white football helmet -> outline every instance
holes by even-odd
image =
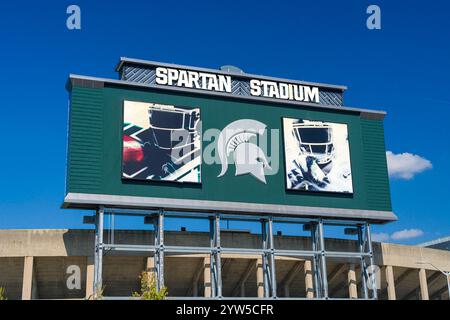
[[[333,131],[331,126],[325,122],[317,121],[302,120],[299,122],[293,124],[293,130],[292,134],[298,143],[300,154],[314,157],[317,163],[322,169],[329,166],[333,159],[334,154],[333,135]]]

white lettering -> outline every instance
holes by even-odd
[[[178,77],[179,73],[177,69],[168,69],[168,85],[173,85],[173,82],[178,80]]]
[[[231,77],[229,76],[219,75],[219,83],[220,91],[231,92],[232,84]]]
[[[187,71],[183,70],[180,70],[179,72],[179,76],[177,84],[177,86],[181,86],[188,87],[192,88],[189,81],[188,80],[188,76]]]
[[[170,85],[188,88],[202,89],[212,91],[226,92],[231,93],[232,89],[232,80],[231,76],[219,74],[215,74],[169,68],[161,67],[156,67],[156,83],[160,85]],[[250,96],[260,96],[277,99],[290,100],[319,103],[319,87],[304,86],[296,84],[254,79],[249,79]]]
[[[162,85],[166,85],[167,83],[167,69],[162,67],[158,67],[157,69],[156,67],[156,83]]]
[[[189,71],[188,70],[189,83],[189,87],[193,88],[200,89],[200,86],[198,82],[199,76],[197,72]]]
[[[260,88],[261,82],[259,80],[255,79],[251,79],[250,82],[250,94],[254,96],[260,96],[261,94],[261,86]]]
[[[313,88],[308,86],[304,86],[305,100],[307,102],[311,101],[314,102],[319,103],[319,92],[317,87],[313,87]]]

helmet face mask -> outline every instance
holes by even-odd
[[[149,108],[149,121],[154,141],[158,148],[167,150],[183,148],[191,144],[193,144],[198,135],[196,128],[200,118],[199,114],[194,110],[187,110],[179,108],[158,106]]]
[[[300,154],[310,156],[316,159],[317,164],[323,169],[327,168],[329,172],[331,165],[334,155],[333,134],[332,127],[325,123],[316,121],[301,122],[293,124],[293,135],[299,145]]]

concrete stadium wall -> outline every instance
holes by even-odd
[[[8,299],[83,299],[92,295],[94,241],[93,230],[0,230],[0,286],[5,287]],[[374,243],[375,262],[380,268],[380,284],[379,295],[381,299],[448,299],[446,279],[436,268],[450,271],[450,252],[420,247]],[[171,296],[207,296],[210,289],[209,268],[209,256],[203,254],[165,255],[165,283]],[[105,296],[129,296],[139,289],[139,276],[142,271],[153,269],[153,258],[147,253],[137,252],[133,253],[107,252],[104,258],[103,279]],[[224,297],[257,297],[262,295],[261,264],[259,255],[222,254],[222,276]],[[276,272],[278,297],[313,297],[311,262],[304,259],[276,256]],[[327,264],[330,297],[335,298],[361,297],[359,286],[361,279],[358,259],[328,259]],[[209,246],[208,233],[165,231],[165,241],[167,245]],[[245,232],[233,232],[227,231],[222,233],[222,247],[260,248],[261,236]],[[150,244],[154,241],[152,231],[121,230],[115,232],[115,243],[140,244]],[[287,249],[310,249],[310,238],[294,236],[275,236],[275,247]],[[356,251],[356,241],[341,239],[326,239],[326,249],[332,251]],[[67,271],[70,266],[77,266],[80,271],[80,287],[70,290],[66,284],[72,273]],[[106,231],[105,239],[109,238]]]

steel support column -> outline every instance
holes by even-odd
[[[363,237],[362,226],[358,224],[357,228],[358,238],[358,246],[360,254],[361,254],[360,259],[361,281],[361,290],[363,294],[363,298],[368,299],[367,277],[367,267],[365,257],[363,254],[365,251],[365,242]]]
[[[104,208],[100,206],[95,215],[95,241],[93,285],[94,297],[98,298],[102,288],[102,267],[104,250],[128,251],[132,252],[140,251],[152,253],[155,264],[155,278],[158,290],[164,288],[164,253],[195,253],[210,254],[209,258],[205,255],[205,266],[210,262],[210,270],[205,270],[205,281],[211,275],[211,292],[210,297],[222,299],[221,252],[229,253],[258,255],[257,275],[259,288],[258,296],[277,298],[276,265],[275,255],[291,256],[311,259],[305,279],[308,288],[307,297],[328,298],[327,258],[339,258],[360,259],[362,280],[362,290],[364,298],[368,298],[369,294],[367,283],[370,279],[371,288],[376,288],[372,292],[371,297],[377,299],[376,282],[375,276],[368,278],[368,264],[373,265],[373,252],[369,224],[364,221],[341,221],[317,219],[304,219],[270,216],[254,216],[220,213],[184,213],[167,211],[141,210],[132,209]],[[209,219],[210,225],[210,247],[181,246],[164,246],[164,223],[165,217],[191,217]],[[244,221],[259,221],[261,225],[261,242],[262,248],[221,248],[221,219],[228,219]],[[113,215],[134,216],[140,216],[144,218],[144,223],[154,223],[154,245],[116,244],[114,240],[115,223]],[[311,233],[311,250],[276,250],[274,240],[274,226],[275,222],[304,224]],[[324,225],[339,225],[356,227],[358,236],[358,252],[326,251],[325,244]],[[105,215],[110,215],[110,229],[108,242],[104,244],[104,223]],[[240,292],[245,294],[245,288],[243,284]]]
[[[209,220],[210,224],[209,229],[210,227],[210,250],[211,248],[210,257],[210,277],[211,292],[210,296],[215,298],[216,294],[216,281],[217,279],[215,269],[216,271],[215,254],[215,222],[214,218],[211,217]]]
[[[102,287],[102,278],[103,256],[103,249],[104,219],[104,207],[100,206],[97,212],[96,217],[96,233],[95,237],[96,243],[95,247],[96,253],[95,251],[94,270],[95,274],[94,275],[94,298],[98,298],[99,293],[101,293]]]
[[[371,236],[371,231],[370,224],[367,223],[365,226],[365,230],[367,245],[369,255],[369,259],[371,271],[370,280],[371,280],[372,298],[374,299],[378,299],[377,282],[377,275],[375,271],[376,269],[374,264],[373,251]]]
[[[269,291],[270,293],[269,287],[270,279],[268,271],[267,253],[263,251],[262,257],[262,261],[263,281],[264,293],[264,297],[269,297]],[[261,220],[261,227],[262,245],[262,249],[265,250],[268,248],[267,229],[267,225],[266,220]]]
[[[320,298],[322,297],[321,292],[321,287],[322,289],[320,277],[319,262],[319,258],[316,252],[318,251],[317,232],[317,224],[313,223],[309,226],[311,226],[311,236],[312,250],[314,254],[312,261],[313,267],[313,276],[314,284],[315,296],[316,298]]]
[[[158,272],[158,277],[157,281],[158,287],[158,291],[161,290],[164,286],[164,212],[161,208],[158,214],[158,246],[157,250],[158,260],[158,264],[157,268]]]
[[[98,245],[99,241],[98,240],[99,236],[98,217],[98,211],[96,211],[95,220],[94,241],[94,273],[93,277],[92,290],[93,294],[92,295],[93,299],[97,299],[97,289],[98,269]]]
[[[277,284],[276,280],[275,261],[274,245],[273,224],[273,219],[274,218],[270,217],[268,223],[268,229],[270,256],[270,273],[271,283],[270,281],[271,289],[271,297],[276,298],[277,294]]]
[[[318,224],[318,228],[319,232],[318,231],[320,247],[321,270],[322,276],[321,274],[322,282],[322,294],[324,298],[328,298],[328,291],[327,270],[326,262],[325,249],[325,245],[324,238],[323,223],[322,219],[320,219]]]
[[[215,217],[215,259],[216,263],[215,265],[216,271],[215,271],[217,278],[216,296],[220,298],[222,297],[222,286],[221,265],[221,246],[220,241],[221,243],[220,234],[221,231],[220,226],[220,216],[218,213]]]

